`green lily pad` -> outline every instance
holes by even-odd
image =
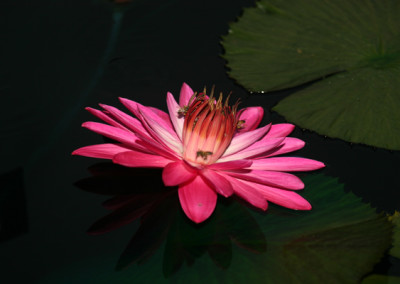
[[[327,136],[389,149],[400,150],[400,61],[400,2],[393,0],[357,0],[327,1],[263,0],[258,2],[256,7],[246,9],[239,21],[232,24],[229,34],[223,38],[223,45],[226,51],[224,56],[230,69],[230,75],[246,88],[255,92],[266,92],[299,86],[312,81],[319,81],[281,101],[274,109],[287,119],[304,128],[310,129]]]

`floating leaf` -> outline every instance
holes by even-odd
[[[257,7],[246,9],[239,21],[231,25],[230,33],[223,39],[230,75],[249,90],[259,92],[265,92],[293,87],[317,80],[321,80],[281,101],[274,109],[290,121],[324,135],[343,139],[347,141],[396,150],[400,150],[400,59],[400,1],[384,0],[380,1],[364,0],[321,1],[317,0],[302,1],[262,0],[257,3]]]

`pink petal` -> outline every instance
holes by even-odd
[[[95,116],[107,123],[115,127],[120,128],[125,130],[129,130],[127,128],[112,118],[104,112],[93,108],[87,107],[85,109]]]
[[[187,182],[191,180],[197,176],[197,170],[196,170],[192,167],[188,165],[183,161],[177,161],[169,164],[164,168],[162,175],[163,180],[165,185],[168,186],[175,186]]]
[[[192,89],[185,83],[183,83],[183,84],[180,91],[179,105],[182,107],[188,105],[190,99],[194,93]]]
[[[310,210],[311,208],[310,203],[298,194],[292,191],[282,189],[272,188],[268,186],[263,185],[246,181],[242,181],[248,186],[254,188],[265,198],[269,201],[284,207],[296,210]]]
[[[228,180],[231,184],[236,195],[240,196],[243,199],[247,201],[254,206],[263,210],[265,210],[268,208],[268,204],[266,200],[260,192],[256,190],[256,187],[252,186],[250,186],[245,182],[237,179],[233,177],[229,177],[228,175],[224,175]]]
[[[140,112],[143,118],[144,125],[147,130],[148,131],[159,140],[159,142],[163,144],[168,148],[175,152],[176,154],[180,156],[182,152],[182,143],[178,137],[173,129],[168,128],[167,124],[162,120],[155,115],[154,112],[142,106],[138,106]]]
[[[277,190],[273,191],[270,190],[264,193],[263,194],[263,195],[267,200],[276,204],[290,209],[299,210],[311,210],[312,208],[311,204],[305,199],[301,196],[295,192],[276,189]]]
[[[232,186],[227,179],[223,177],[223,176],[212,170],[206,169],[201,170],[201,174],[211,187],[218,193],[224,196],[224,197],[228,197],[233,194],[233,190]]]
[[[239,133],[250,131],[256,129],[259,125],[263,117],[264,113],[264,111],[262,107],[248,107],[240,111],[240,113],[239,120],[243,120],[244,122],[241,129],[236,133],[236,135],[241,134]]]
[[[252,170],[247,172],[225,172],[229,175],[241,179],[272,186],[285,188],[295,190],[304,189],[304,184],[301,179],[294,175],[287,173],[271,171]]]
[[[112,115],[116,118],[128,128],[132,131],[140,135],[140,136],[150,138],[150,134],[147,131],[142,125],[140,121],[114,107],[102,104],[99,105],[106,110]]]
[[[174,151],[154,139],[149,133],[147,129],[145,129],[140,121],[122,112],[115,108],[110,106],[102,105],[102,107],[106,108],[108,111],[126,122],[132,130],[136,132],[135,134],[130,131],[125,132],[136,137],[137,140],[131,141],[125,139],[124,141],[113,138],[92,129],[91,130],[108,137],[124,143],[130,145],[134,142],[135,147],[140,150],[146,152],[153,152],[163,156],[168,157],[173,159],[179,155]],[[127,102],[132,108],[136,108],[136,115],[143,119],[137,107],[139,104],[135,103],[135,102],[119,98],[123,101]],[[119,131],[120,135],[124,132]],[[139,135],[139,137],[135,136]],[[148,111],[152,112],[151,110]],[[154,132],[153,130],[150,131]]]
[[[271,126],[271,124],[270,124],[261,128],[243,133],[243,134],[235,136],[232,140],[229,146],[226,150],[222,156],[222,158],[226,157],[247,148],[248,147],[253,144],[266,134],[269,130]]]
[[[269,150],[268,152],[264,152],[254,157],[258,158],[264,158],[284,154],[298,150],[304,147],[305,143],[305,142],[297,138],[290,137],[286,137],[283,141],[281,146],[278,148]],[[282,139],[280,138],[274,138],[277,139]]]
[[[154,140],[148,140],[144,138],[143,137],[141,141],[140,139],[137,143],[143,147],[148,150],[147,152],[161,156],[165,157],[171,160],[177,160],[179,157],[179,155],[169,148]]]
[[[169,114],[161,110],[154,107],[147,107],[150,109],[160,118],[167,124],[169,129],[172,129],[173,127],[173,126],[170,119]]]
[[[219,159],[218,162],[222,162],[245,159],[251,157],[256,157],[259,155],[266,153],[271,153],[267,151],[270,151],[275,153],[277,148],[281,145],[286,138],[272,138],[268,139],[264,139],[261,141],[259,141],[250,146],[243,150],[236,153]]]
[[[139,135],[141,140],[136,141],[142,148],[147,149],[147,152],[151,151],[160,155],[174,159],[175,157],[179,156],[176,152],[165,146],[156,140],[148,133],[148,129],[143,128],[142,123],[137,120],[133,118],[135,122],[131,123],[130,127],[135,129],[135,132]],[[127,100],[129,99],[119,98],[122,103],[136,116],[140,119],[143,120],[141,113],[139,111],[138,106],[142,106],[134,101]],[[112,107],[108,108],[113,111]],[[155,111],[148,108],[153,112]],[[140,149],[143,151],[145,150]]]
[[[233,160],[235,161],[221,162],[222,163],[219,162],[212,164],[208,166],[208,169],[217,170],[232,170],[239,169],[248,168],[251,166],[252,162],[251,160]]]
[[[215,208],[217,199],[217,195],[215,191],[209,186],[203,180],[199,175],[194,180],[181,186],[178,191],[181,205],[187,217],[196,223],[200,223],[207,219],[211,215]]]
[[[270,158],[253,160],[253,162],[249,169],[256,170],[285,171],[307,171],[316,170],[325,167],[324,163],[310,159],[293,157],[277,157],[275,158]]]
[[[184,121],[184,116],[180,116],[178,113],[180,107],[176,102],[172,94],[168,92],[167,95],[167,103],[170,117],[171,121],[180,140],[182,140],[182,136]]]
[[[92,131],[104,136],[122,143],[135,149],[142,151],[149,152],[147,148],[137,143],[141,140],[134,133],[118,128],[104,124],[95,122],[84,122],[82,126]]]
[[[107,143],[109,144],[104,144],[92,145],[80,148],[72,152],[72,155],[77,155],[96,158],[108,159],[112,159],[114,155],[124,152],[129,151],[131,151],[131,149],[115,144]]]
[[[138,103],[125,98],[119,98],[119,99],[123,105],[127,108],[142,122],[143,126],[145,126],[147,121],[143,121],[144,119],[142,114],[139,109],[145,110],[149,117],[152,117],[152,119],[158,122],[165,130],[169,131],[171,135],[176,136],[176,134],[170,121],[168,114],[156,108],[152,107],[147,107],[142,105]],[[145,128],[147,129],[145,130],[149,132],[149,128]],[[154,131],[150,131],[150,132],[154,134]]]
[[[140,118],[140,114],[138,110],[138,105],[141,105],[138,103],[125,98],[119,97],[119,99],[124,106],[133,113],[136,117]]]
[[[124,152],[118,154],[113,157],[113,162],[125,166],[129,167],[162,168],[173,161],[164,157],[156,155],[147,154],[142,152],[134,151]]]
[[[272,125],[271,129],[270,130],[267,134],[266,136],[269,137],[285,137],[291,133],[294,130],[295,126],[291,124],[285,123],[281,123],[283,124],[278,124]]]

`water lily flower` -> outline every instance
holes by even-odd
[[[103,110],[87,108],[89,112],[107,123],[85,122],[82,126],[111,139],[116,142],[89,146],[75,150],[72,154],[90,157],[108,159],[115,163],[129,167],[163,168],[162,178],[165,186],[177,186],[180,203],[184,212],[193,222],[200,223],[207,219],[215,209],[218,194],[227,197],[235,194],[256,207],[266,211],[268,205],[268,201],[294,210],[311,210],[311,204],[294,191],[304,189],[304,183],[296,176],[286,172],[315,170],[324,167],[323,163],[314,160],[296,157],[274,157],[303,148],[305,143],[298,138],[286,137],[294,130],[294,125],[285,123],[265,126],[258,128],[263,116],[263,109],[259,107],[248,107],[238,111],[238,104],[230,106],[227,98],[224,102],[221,95],[216,99],[212,93],[209,97],[204,92],[195,94],[187,84],[183,84],[180,93],[179,104],[169,92],[167,96],[168,114],[156,108],[144,106],[136,102],[123,98],[119,98],[123,105],[134,114],[135,118],[111,106],[100,104]]]

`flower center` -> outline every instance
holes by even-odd
[[[193,95],[189,102],[188,106],[183,108],[179,113],[185,115],[183,131],[183,157],[187,162],[203,165],[211,164],[218,160],[230,144],[238,123],[236,114],[238,103],[231,107],[228,105],[229,95],[223,104],[222,99],[222,93],[217,101],[213,96],[213,90],[210,97],[206,97],[205,91],[202,93]]]

